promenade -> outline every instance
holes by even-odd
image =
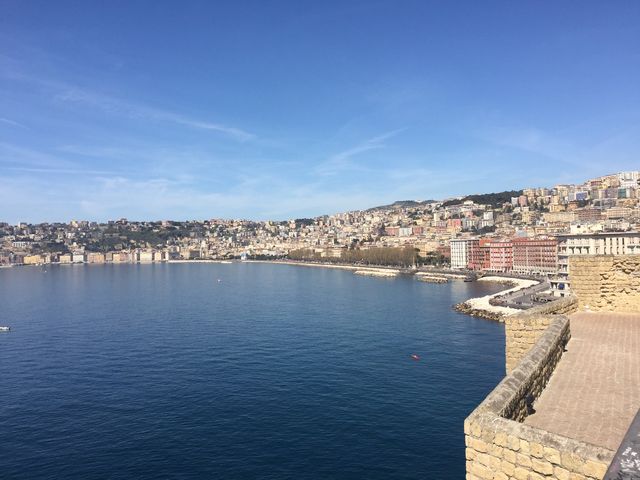
[[[570,316],[572,337],[562,358],[543,393],[534,405],[536,412],[525,419],[525,424],[615,451],[620,444],[640,405],[640,314],[588,313],[577,313]]]

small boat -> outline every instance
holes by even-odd
[[[8,332],[10,331],[10,327],[8,326],[0,326],[0,332]]]
[[[411,354],[411,358],[416,361],[420,359],[419,355],[415,354]]]

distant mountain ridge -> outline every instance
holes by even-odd
[[[512,197],[518,197],[523,194],[523,190],[514,190],[510,191],[506,191],[483,194],[475,194],[466,196],[459,199],[454,199],[443,202],[443,206],[448,206],[460,204],[470,200],[477,204],[491,205],[492,207],[496,207],[502,204],[510,202]]]
[[[458,205],[470,200],[477,204],[481,204],[490,205],[494,207],[510,202],[512,197],[517,197],[523,194],[523,190],[506,191],[481,194],[475,194],[453,198],[442,201],[442,206],[449,206]],[[426,200],[422,201],[412,200],[400,200],[386,205],[378,206],[367,209],[366,212],[406,207],[417,207],[433,203],[440,203],[435,200]]]
[[[431,203],[435,203],[435,200],[426,200],[422,201],[410,200],[399,200],[401,201],[396,201],[391,204],[373,207],[365,210],[367,212],[378,210],[383,210],[396,208],[401,207],[415,207]]]

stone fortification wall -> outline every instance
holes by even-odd
[[[553,314],[567,314],[576,311],[577,307],[577,302],[575,298],[570,297],[557,300],[526,311],[525,313],[505,318],[505,329],[506,347],[505,351],[506,361],[506,369],[507,373],[511,372],[536,343],[553,320]]]
[[[464,422],[467,465],[467,480],[538,480],[547,479],[570,480],[601,480],[615,452],[534,428],[521,422],[528,415],[531,402],[540,395],[562,355],[570,336],[570,326],[568,317],[561,315],[549,315],[548,326],[540,336],[534,347],[525,355],[519,363],[474,411]]]
[[[608,254],[598,256],[576,256],[570,258],[570,278],[572,292],[577,296],[580,310],[603,311],[609,311],[633,313],[640,311],[640,255],[613,256]]]

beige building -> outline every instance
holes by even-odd
[[[130,254],[127,252],[114,252],[113,255],[112,259],[113,263],[130,263]]]
[[[139,252],[138,253],[138,257],[137,261],[141,263],[150,263],[154,261],[154,252],[152,251],[141,251]]]
[[[23,260],[24,265],[36,265],[44,263],[44,259],[42,255],[26,255]]]
[[[87,254],[87,263],[94,264],[101,264],[105,263],[105,256],[103,253],[95,252],[91,252]]]
[[[568,212],[561,211],[557,212],[551,212],[543,214],[543,218],[546,223],[570,223],[575,221],[576,216],[574,212]]]

